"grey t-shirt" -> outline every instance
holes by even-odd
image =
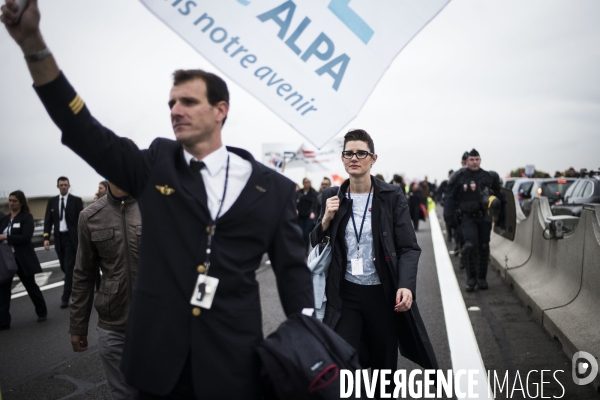
[[[373,196],[371,194],[368,205],[367,203],[368,194],[351,194],[353,204],[352,209],[356,226],[356,232],[360,234],[360,228],[365,209],[365,207],[368,207],[366,214],[359,246],[357,244],[357,238],[351,217],[348,221],[345,233],[345,239],[348,251],[347,258],[347,265],[345,275],[345,279],[353,283],[364,285],[374,285],[381,284],[380,280],[373,262],[374,257],[373,246],[373,236],[371,222],[371,209]],[[363,275],[352,275],[351,259],[362,258],[363,262]]]

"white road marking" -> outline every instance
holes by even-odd
[[[41,287],[47,283],[49,279],[52,274],[52,272],[47,272],[43,273],[40,273],[35,275],[35,280],[37,285]],[[26,290],[22,282],[20,282],[12,289],[12,293],[15,294]],[[19,280],[18,277],[15,277],[15,281]]]
[[[54,261],[50,261],[41,263],[41,265],[42,269],[46,269],[60,267],[60,263],[59,260],[52,260]]]
[[[60,281],[58,282],[41,287],[40,288],[41,291],[45,291],[51,289],[62,286],[64,286],[64,281]],[[14,299],[28,295],[29,294],[25,291],[18,293],[11,296],[11,299]]]
[[[33,250],[37,251],[41,251],[46,249],[43,247],[38,247]],[[48,247],[51,249],[54,249],[55,247],[56,246],[52,245]]]
[[[481,399],[493,399],[487,381],[487,374],[471,323],[449,255],[436,212],[429,213],[434,253],[448,338],[453,370],[456,374],[457,370],[479,370],[473,392]],[[460,379],[460,388],[463,393],[467,393],[467,379]]]

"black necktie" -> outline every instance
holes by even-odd
[[[191,160],[190,162],[190,166],[193,171],[197,173],[198,172],[205,167],[205,163],[201,161]]]
[[[199,188],[200,190],[199,196],[202,204],[207,205],[207,195],[202,176],[201,172],[198,176],[200,180],[201,184]],[[200,172],[205,166],[206,166],[204,162],[195,160],[191,160],[190,163],[190,168],[196,173]]]
[[[61,197],[61,211],[60,220],[62,221],[64,218],[65,210],[64,197]]]

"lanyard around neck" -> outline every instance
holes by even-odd
[[[205,274],[208,274],[208,270],[210,266],[211,245],[215,234],[217,221],[221,214],[226,195],[228,185],[229,169],[230,163],[230,159],[229,154],[227,158],[225,181],[222,198],[220,202],[219,208],[216,215],[214,219],[211,219],[208,235],[207,241],[206,256],[206,260],[204,264],[206,269]]]
[[[365,206],[365,210],[364,211],[360,228],[360,231],[357,231],[353,210],[352,209],[351,216],[355,233],[357,240],[357,259],[359,258],[360,242],[361,237],[368,207],[372,189],[373,189],[373,183],[371,183],[371,185]],[[350,187],[348,187],[348,193],[347,191],[348,197],[351,201],[352,200],[350,192]]]

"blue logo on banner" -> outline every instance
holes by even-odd
[[[349,7],[350,0],[331,0],[328,7],[363,43],[367,44],[372,37],[374,32],[364,20]]]
[[[373,29],[353,10],[349,6],[350,0],[330,0],[328,9],[332,11],[334,15],[350,29],[363,43],[368,44],[374,33]],[[241,4],[245,6],[250,4],[250,0],[236,0]]]

